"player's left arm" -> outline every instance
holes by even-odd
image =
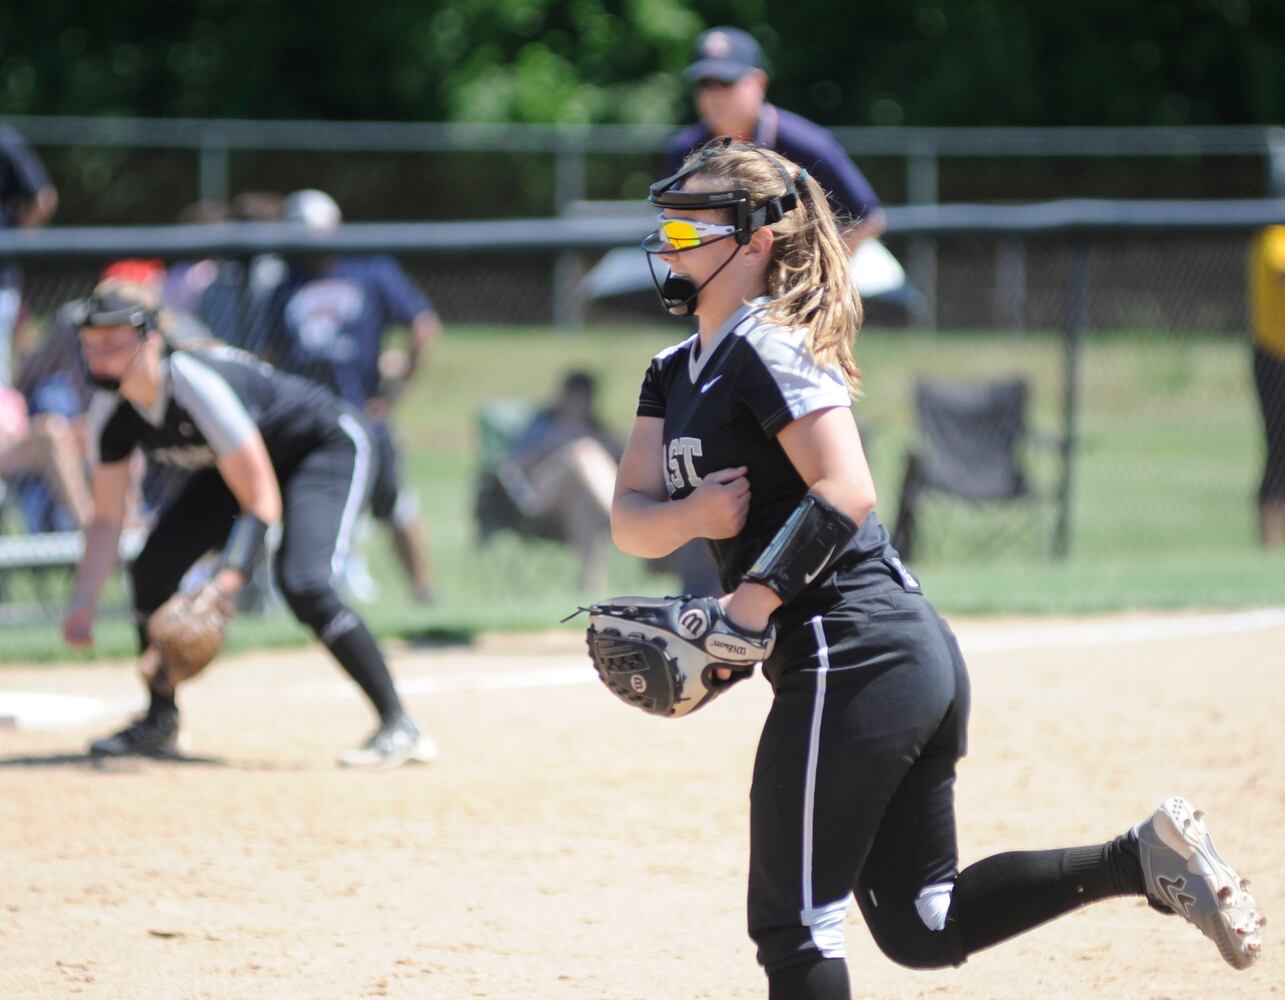
[[[875,486],[864,453],[859,432],[850,408],[834,406],[811,412],[787,424],[778,434],[778,441],[809,490],[857,525],[861,524],[874,508],[876,500]],[[725,600],[728,617],[737,624],[752,630],[766,628],[770,614],[783,602],[774,591],[760,583],[744,582]]]
[[[51,185],[47,184],[37,190],[31,198],[23,203],[17,217],[16,223],[19,228],[35,228],[44,226],[50,219],[56,211],[59,201],[57,190]]]
[[[57,189],[50,180],[43,165],[35,153],[19,135],[7,128],[0,138],[19,190],[13,224],[20,228],[32,228],[45,225],[56,211],[59,199]]]
[[[429,357],[440,336],[442,325],[438,314],[430,307],[416,314],[410,327],[410,338],[406,376],[408,380],[419,370],[426,365]]]
[[[850,407],[830,407],[811,412],[788,424],[779,432],[778,441],[810,491],[820,496],[859,525],[874,508],[876,499],[874,482],[865,455],[860,435]]]
[[[407,274],[393,257],[378,258],[377,276],[386,313],[393,322],[405,325],[409,335],[406,365],[400,381],[407,382],[425,365],[441,331],[441,321],[429,298]]]
[[[259,428],[239,396],[218,372],[183,352],[176,352],[170,359],[176,401],[188,412],[215,454],[218,471],[242,509],[231,536],[216,581],[226,593],[235,592],[242,583],[247,566],[269,527],[282,519],[282,503],[279,482]]]
[[[869,215],[840,229],[840,235],[845,245],[850,252],[855,252],[857,248],[864,240],[877,238],[885,231],[887,222],[884,210],[880,208]]]
[[[252,514],[268,525],[276,523],[282,517],[282,502],[279,483],[261,434],[256,430],[241,446],[219,458],[217,466],[222,477],[243,511]]]

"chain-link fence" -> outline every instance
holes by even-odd
[[[915,324],[916,274],[901,296],[871,301],[857,353],[868,381],[857,411],[880,488],[880,513],[921,562],[948,562],[988,557],[1100,559],[1255,550],[1255,497],[1263,459],[1263,425],[1256,404],[1247,326],[1247,253],[1255,228],[1245,220],[1278,221],[1280,205],[1166,208],[1140,220],[1069,205],[1041,220],[991,207],[916,216],[894,208],[887,243],[904,260],[916,245],[932,263],[932,328]],[[454,412],[432,416],[436,430],[421,434],[411,425],[412,471],[424,490],[456,490],[448,522],[433,525],[436,537],[472,536],[473,430],[477,413],[504,386],[520,385],[527,400],[542,398],[559,373],[551,368],[509,379],[503,345],[517,334],[556,345],[562,335],[549,326],[567,289],[555,280],[557,255],[578,254],[583,270],[620,239],[622,220],[565,229],[568,219],[530,220],[490,246],[485,233],[463,251],[443,249],[464,229],[345,226],[330,243],[269,226],[35,233],[0,246],[23,264],[24,307],[19,351],[35,351],[51,329],[59,303],[87,293],[106,264],[117,256],[163,256],[175,271],[201,260],[210,277],[191,314],[221,337],[268,356],[280,355],[281,317],[263,316],[252,276],[258,268],[286,269],[324,254],[359,255],[394,249],[408,277],[428,294],[446,325],[450,375],[425,376],[431,397],[434,377],[450,378]],[[653,329],[658,340],[678,336],[644,291],[585,302],[584,320],[602,343],[632,344],[638,328]],[[932,480],[930,423],[943,414],[981,443],[972,474],[991,461],[999,482]],[[617,357],[609,402],[617,427],[625,429],[646,355]],[[10,534],[48,525],[28,518],[20,487],[10,490],[4,525]],[[8,592],[47,602],[52,589],[22,585]],[[964,391],[963,412],[947,394],[928,401],[934,387]],[[1016,409],[997,398],[1014,382],[1022,387]],[[471,340],[500,348],[473,351]]]

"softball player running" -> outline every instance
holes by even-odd
[[[130,455],[139,447],[154,461],[194,471],[184,489],[162,512],[132,568],[134,610],[145,649],[147,617],[175,592],[190,565],[211,549],[224,549],[215,584],[228,596],[234,595],[261,548],[270,525],[282,525],[276,568],[281,591],[294,616],[313,631],[371,702],[381,722],[364,746],[340,756],[343,765],[384,767],[433,757],[435,747],[404,711],[381,650],[364,623],[336,594],[333,585],[342,567],[357,514],[369,497],[372,450],[368,433],[355,414],[327,391],[300,378],[280,373],[249,355],[229,348],[194,352],[173,349],[157,327],[156,305],[145,288],[108,281],[79,306],[79,346],[95,391],[86,418],[95,508],[63,634],[72,646],[90,643],[97,599],[114,564],[125,507]],[[180,717],[172,687],[152,678],[148,712],[129,727],[90,745],[95,756],[175,754]]]
[[[1167,799],[1149,818],[1115,839],[1091,846],[1000,854],[958,871],[953,797],[956,763],[965,752],[969,702],[968,676],[956,641],[897,555],[874,511],[875,491],[849,403],[861,377],[850,350],[862,312],[848,279],[845,251],[820,186],[794,164],[773,152],[723,139],[691,155],[676,174],[652,186],[650,202],[662,210],[658,228],[645,243],[662,301],[671,313],[697,316],[698,333],[654,357],[643,382],[635,423],[620,468],[612,511],[613,538],[629,554],[659,558],[695,536],[710,539],[725,590],[727,617],[747,631],[777,625],[776,649],[763,666],[775,696],[761,735],[752,781],[748,922],[774,1000],[849,997],[844,945],[844,916],[854,897],[879,947],[896,962],[924,969],[961,964],[967,956],[1092,901],[1119,895],[1144,895],[1160,911],[1180,913],[1212,939],[1232,966],[1246,969],[1260,953],[1260,918],[1246,885],[1213,848],[1200,815],[1182,798]]]

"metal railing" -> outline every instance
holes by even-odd
[[[101,116],[10,116],[7,120],[35,145],[122,147],[190,150],[198,154],[196,196],[225,202],[230,195],[230,155],[235,150],[398,152],[527,152],[553,155],[555,162],[554,193],[558,204],[585,197],[586,158],[592,154],[661,153],[677,125],[556,125],[501,123],[262,121],[230,119],[132,118]],[[855,157],[886,156],[905,159],[907,203],[922,204],[938,202],[939,161],[945,157],[1052,158],[1262,156],[1264,164],[1264,191],[1279,192],[1285,184],[1285,130],[1272,126],[1238,126],[1050,128],[955,128],[838,126],[830,129],[844,148]]]

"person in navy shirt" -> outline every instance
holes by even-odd
[[[673,136],[666,149],[665,175],[676,173],[685,157],[713,137],[726,135],[775,150],[809,171],[829,196],[830,205],[840,223],[842,239],[852,251],[861,240],[879,236],[885,228],[885,215],[874,189],[828,130],[801,116],[780,108],[766,101],[768,81],[760,46],[751,35],[735,27],[721,26],[708,30],[697,39],[694,61],[683,74],[694,90],[695,101],[701,120]]]
[[[0,122],[0,228],[32,228],[45,225],[56,210],[58,202],[57,190],[50,181],[40,160],[17,131]],[[15,265],[0,264],[0,385],[11,385],[11,360],[13,331],[17,323],[21,301],[20,273]]]
[[[321,382],[341,398],[364,412],[371,426],[380,461],[370,512],[390,528],[396,553],[409,578],[416,598],[425,604],[434,598],[424,530],[417,511],[417,500],[402,484],[399,449],[389,423],[394,399],[423,367],[430,348],[440,333],[441,322],[429,299],[409,278],[395,259],[387,256],[333,257],[289,261],[286,275],[269,300],[260,353],[277,366]],[[284,218],[318,232],[330,231],[342,221],[339,207],[327,193],[312,189],[294,192],[284,200]],[[384,336],[393,325],[409,330],[409,346],[404,354],[384,351]]]

